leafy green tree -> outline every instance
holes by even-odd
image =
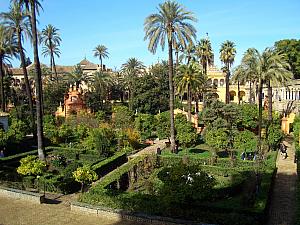
[[[164,111],[168,109],[168,87],[165,86],[166,80],[164,80],[160,77],[157,77],[153,74],[147,74],[143,76],[138,78],[134,82],[135,87],[133,95],[133,108],[137,110],[140,113],[145,113],[156,114],[160,111]]]
[[[221,128],[217,129],[211,129],[206,132],[205,137],[205,143],[212,147],[214,151],[227,150],[229,146],[229,133],[228,133],[226,128]]]
[[[39,13],[39,9],[41,6],[40,2],[37,0],[11,0],[20,4],[21,6],[26,8],[30,13],[32,42],[34,55],[34,61],[36,76],[35,75],[36,97],[36,108],[37,130],[38,151],[38,155],[41,160],[45,160],[44,146],[43,135],[43,103],[42,94],[43,90],[42,85],[42,75],[38,51],[38,34],[36,24],[37,19],[36,18],[36,13]]]
[[[50,64],[51,72],[55,74],[56,80],[58,79],[55,62],[54,56],[56,55],[58,58],[60,55],[60,51],[58,47],[60,46],[61,40],[59,33],[58,34],[59,29],[50,24],[49,24],[42,30],[41,35],[41,41],[44,45],[44,47],[42,51],[42,54],[45,56],[50,56]]]
[[[133,116],[132,112],[127,108],[129,107],[123,106],[117,106],[113,108],[112,122],[113,122],[115,128],[120,129],[125,129],[131,127],[133,127]]]
[[[38,157],[34,156],[28,156],[26,157],[21,159],[20,161],[20,165],[17,169],[17,172],[22,175],[26,176],[27,175],[36,175],[34,176],[40,175],[45,172],[46,168],[46,163],[43,161],[36,158]]]
[[[294,39],[286,39],[282,40],[275,42],[275,49],[278,53],[282,53],[286,56],[286,60],[289,64],[291,66],[291,70],[295,79],[299,79],[300,77],[300,40]]]
[[[226,97],[225,101],[227,105],[230,101],[229,87],[230,69],[234,61],[235,55],[236,55],[236,51],[234,42],[228,40],[223,43],[222,43],[220,51],[220,59],[223,63],[225,66],[226,70],[226,77],[225,81],[226,85]]]
[[[8,138],[9,136],[9,141],[13,143],[20,143],[25,137],[28,130],[27,128],[27,124],[20,120],[14,119],[13,119],[11,123],[7,132]]]
[[[102,62],[104,58],[108,58],[109,53],[108,53],[107,49],[108,50],[106,46],[102,45],[97,45],[99,46],[96,46],[94,50],[92,51],[94,51],[94,55],[95,57],[99,57],[101,69],[102,72],[103,70],[103,62]]]
[[[7,135],[7,131],[6,133],[3,129],[0,129],[0,145],[2,148],[6,146],[9,138],[9,136]]]
[[[153,115],[149,114],[138,114],[136,118],[135,119],[135,129],[139,131],[141,135],[141,138],[144,140],[151,137],[153,132],[155,128],[155,119]]]
[[[253,130],[257,127],[258,123],[258,109],[256,104],[248,104],[244,103],[246,104],[242,104],[241,111],[241,117],[240,115],[241,122],[240,126],[243,128],[250,130]]]
[[[161,139],[168,138],[170,134],[169,129],[170,131],[170,115],[169,111],[165,111],[165,112],[160,113],[155,116],[156,120],[156,132],[159,139]]]
[[[243,131],[237,132],[235,136],[234,137],[233,148],[239,151],[248,152],[253,152],[257,150],[257,145],[258,143],[256,135],[252,132],[248,130]]]
[[[97,180],[98,178],[97,174],[89,167],[90,166],[85,165],[84,166],[77,168],[77,170],[73,172],[73,176],[76,181],[82,184],[81,188],[81,192],[83,192],[84,188],[84,185],[91,183],[93,181]]]
[[[185,146],[183,147],[188,147],[193,145],[196,143],[198,135],[197,137],[197,135],[196,130],[191,122],[187,121],[186,116],[181,114],[177,114],[179,115],[176,115],[175,119],[176,137],[179,142],[179,144]]]
[[[109,156],[115,144],[115,135],[113,130],[107,127],[102,127],[98,128],[90,129],[88,135],[83,142],[84,149],[97,151],[101,156]]]
[[[274,150],[276,150],[279,146],[279,144],[282,140],[284,136],[284,135],[279,124],[275,124],[273,123],[268,127],[267,136],[267,142],[270,147]]]
[[[144,24],[145,36],[144,40],[149,39],[148,49],[153,53],[155,53],[157,49],[159,43],[164,51],[165,41],[168,45],[168,49],[169,83],[169,95],[170,99],[169,103],[170,107],[170,135],[171,147],[172,151],[175,151],[175,136],[174,113],[174,98],[173,75],[174,70],[173,65],[173,44],[178,43],[185,48],[188,44],[193,42],[192,38],[196,39],[196,30],[193,25],[188,22],[192,21],[196,21],[196,19],[192,13],[184,9],[184,7],[174,1],[169,0],[159,5],[158,9],[158,13],[152,14],[146,18]]]

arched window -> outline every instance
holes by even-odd
[[[218,79],[214,79],[213,82],[214,86],[218,87]]]
[[[220,85],[221,87],[224,86],[224,79],[221,79],[220,81]]]

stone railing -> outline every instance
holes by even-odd
[[[40,204],[44,202],[45,202],[45,198],[43,194],[35,193],[30,192],[17,189],[2,187],[0,187],[0,195],[4,195],[3,196],[15,198],[25,200],[36,203]]]

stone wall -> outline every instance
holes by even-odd
[[[44,195],[38,193],[34,193],[26,191],[11,188],[1,187],[0,188],[0,195],[2,195],[8,197],[20,199],[29,201],[31,202],[40,204],[44,202],[45,200]]]

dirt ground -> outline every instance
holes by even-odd
[[[39,204],[31,203],[27,201],[10,198],[0,195],[0,225],[135,225],[147,225],[145,224],[131,221],[123,220],[114,220],[106,218],[98,217],[92,215],[88,215],[75,213],[70,211],[70,206],[63,204]]]

